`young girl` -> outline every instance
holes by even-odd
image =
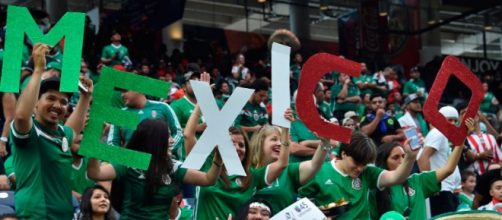
[[[443,180],[454,172],[462,153],[463,146],[456,146],[449,158],[446,165],[434,171],[424,172],[418,174],[414,174],[408,177],[404,183],[385,188],[385,189],[376,191],[376,193],[371,196],[370,200],[373,202],[371,211],[373,219],[376,219],[387,211],[396,211],[400,213],[404,216],[410,219],[426,219],[425,199],[431,196],[440,190],[440,184]],[[402,165],[406,155],[403,145],[396,142],[391,142],[379,146],[377,155],[376,166],[391,171],[397,170]],[[471,119],[467,119],[465,124],[473,130],[474,121]]]
[[[136,129],[127,145],[127,148],[151,154],[152,156],[148,170],[144,171],[117,164],[105,164],[100,166],[98,161],[93,158],[89,159],[88,170],[88,176],[93,179],[99,181],[108,181],[116,179],[120,181],[124,182],[124,196],[123,209],[121,215],[121,219],[169,219],[169,210],[172,199],[175,195],[175,189],[179,184],[184,183],[209,186],[214,184],[221,171],[222,162],[220,156],[215,156],[211,167],[207,173],[196,170],[181,168],[181,163],[177,161],[172,160],[168,152],[169,146],[169,127],[165,121],[154,119],[146,119],[141,122]]]
[[[230,133],[231,139],[236,149],[242,165],[246,172],[246,176],[243,177],[235,175],[228,176],[224,171],[214,186],[197,188],[197,202],[194,215],[196,219],[206,219],[210,220],[217,219],[226,219],[230,216],[234,216],[242,205],[252,197],[255,191],[263,188],[269,185],[277,178],[288,165],[289,147],[289,141],[287,129],[282,132],[280,138],[277,137],[280,142],[274,149],[274,153],[278,153],[276,161],[260,168],[251,167],[251,155],[248,142],[243,132],[239,129],[231,128]],[[196,142],[195,137],[195,126],[200,113],[200,109],[198,104],[190,117],[185,128],[185,146],[188,154]],[[293,115],[289,109],[285,114],[286,119],[293,120]],[[202,170],[206,169],[203,166]]]
[[[114,218],[112,217],[109,196],[109,192],[102,186],[97,184],[93,186],[88,188],[87,188],[82,197],[80,205],[80,215],[79,220],[113,220]]]

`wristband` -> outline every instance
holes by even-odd
[[[289,141],[287,142],[281,142],[281,145],[285,147],[289,147],[290,143]]]
[[[6,137],[0,137],[0,141],[6,143],[8,142],[8,138]]]

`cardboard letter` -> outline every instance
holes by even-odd
[[[204,163],[206,159],[211,153],[215,146],[218,146],[218,150],[229,175],[237,175],[246,176],[246,174],[230,137],[229,132],[229,128],[253,93],[253,89],[248,89],[237,87],[223,107],[221,111],[218,110],[214,96],[208,83],[196,81],[190,81],[192,87],[201,110],[208,125],[181,167],[185,168],[200,169]]]
[[[361,69],[361,64],[347,59],[343,59],[333,55],[325,53],[318,53],[309,58],[305,63],[302,69],[297,96],[296,107],[298,114],[300,118],[310,130],[323,137],[338,140],[344,143],[350,143],[351,131],[350,129],[335,125],[322,120],[316,108],[314,101],[313,94],[317,85],[320,80],[326,73],[334,71],[343,73],[355,77],[360,75]],[[333,94],[331,95],[335,96],[338,94]]]
[[[108,145],[100,142],[100,138],[104,123],[107,122],[126,128],[135,129],[139,123],[139,116],[134,113],[124,111],[118,108],[112,107],[110,102],[114,91],[116,87],[129,90],[133,90],[138,92],[157,97],[164,98],[168,95],[170,84],[163,81],[153,79],[143,76],[116,70],[103,66],[99,82],[96,85],[94,93],[93,101],[91,106],[89,122],[84,131],[84,136],[78,153],[84,156],[91,157],[144,170],[148,169],[151,155],[146,153],[134,151],[117,146]]]
[[[25,34],[30,38],[33,43],[43,43],[54,47],[64,36],[65,42],[62,66],[62,74],[60,90],[66,92],[78,92],[77,88],[79,77],[83,40],[83,34],[85,17],[84,13],[67,12],[45,36],[40,30],[27,9],[23,7],[8,6],[7,17],[7,27],[5,41],[5,45],[4,64],[10,65],[3,65],[0,84],[0,91],[5,92],[19,92],[22,52]]]
[[[282,45],[277,43],[273,43],[272,48],[272,124],[275,125],[287,128],[290,128],[290,121],[284,118],[284,113],[286,109],[290,107],[290,85],[289,81],[290,77],[290,47]]]
[[[467,134],[467,128],[464,122],[466,118],[475,118],[481,102],[483,100],[484,94],[480,80],[460,61],[456,58],[452,56],[447,56],[444,60],[431,89],[428,97],[424,105],[423,112],[426,120],[443,133],[454,145],[462,145]],[[457,127],[448,122],[446,118],[438,111],[441,96],[448,82],[448,78],[455,76],[471,90],[471,96],[468,107],[462,122],[460,123],[460,127]]]

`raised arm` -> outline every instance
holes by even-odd
[[[289,147],[290,143],[289,130],[288,128],[282,128],[281,137],[281,149],[280,153],[279,158],[278,160],[270,164],[269,163],[268,172],[266,178],[266,182],[269,183],[273,182],[282,172],[287,166],[289,161]],[[285,118],[292,122],[296,119],[295,118],[292,112],[289,108],[285,111],[284,116]]]
[[[326,157],[327,151],[331,150],[332,147],[329,140],[327,139],[321,138],[321,144],[319,144],[312,159],[311,160],[300,163],[300,184],[303,185],[313,177],[321,167]]]
[[[87,77],[80,76],[80,81],[88,88],[88,92],[80,91],[80,97],[75,109],[68,119],[65,124],[70,127],[72,128],[76,135],[80,134],[84,127],[89,107],[90,103],[92,99],[93,86],[93,82]]]
[[[14,124],[16,131],[22,134],[28,133],[32,127],[32,114],[36,104],[39,94],[41,79],[42,74],[45,68],[46,62],[45,56],[49,48],[46,44],[35,44],[32,53],[33,58],[34,62],[34,70],[31,78],[28,84],[22,92],[19,98],[14,115]]]
[[[184,145],[187,155],[190,153],[194,146],[196,142],[196,129],[200,115],[201,111],[200,112],[200,107],[197,103],[194,110],[190,116],[186,124],[184,131]]]
[[[407,179],[415,161],[418,150],[412,151],[410,145],[409,146],[410,139],[407,139],[403,145],[404,148],[406,152],[406,155],[404,160],[402,164],[398,166],[399,167],[395,170],[391,171],[384,171],[380,180],[378,187],[381,188],[386,188],[403,182]],[[421,140],[421,144],[423,144],[423,137]]]
[[[89,158],[88,163],[87,172],[87,176],[92,179],[98,181],[107,181],[112,180],[116,178],[116,173],[114,167],[110,164],[106,164],[100,165],[99,161],[93,158]]]
[[[446,178],[453,173],[458,164],[460,157],[461,157],[464,146],[455,146],[454,149],[447,162],[446,165],[436,170],[437,182],[439,183],[443,181]],[[472,132],[475,128],[474,123],[475,123],[473,119],[472,118],[468,118],[465,122],[468,128],[468,133]]]
[[[198,170],[192,169],[188,169],[186,174],[183,180],[184,183],[201,186],[210,186],[215,184],[217,179],[220,175],[222,167],[222,160],[217,150],[214,157],[213,162],[213,163],[211,167],[207,173]]]
[[[8,141],[9,134],[10,130],[9,127],[11,122],[12,122],[16,108],[15,106],[16,104],[16,98],[14,94],[12,93],[3,93],[2,98],[2,103],[4,118],[4,123],[0,141],[0,156],[3,157],[7,155],[8,153],[6,149],[6,144]]]

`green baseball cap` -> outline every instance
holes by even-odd
[[[46,66],[46,70],[53,69],[60,71],[61,71],[61,63],[57,62],[56,62],[52,61],[54,62],[49,62]]]

